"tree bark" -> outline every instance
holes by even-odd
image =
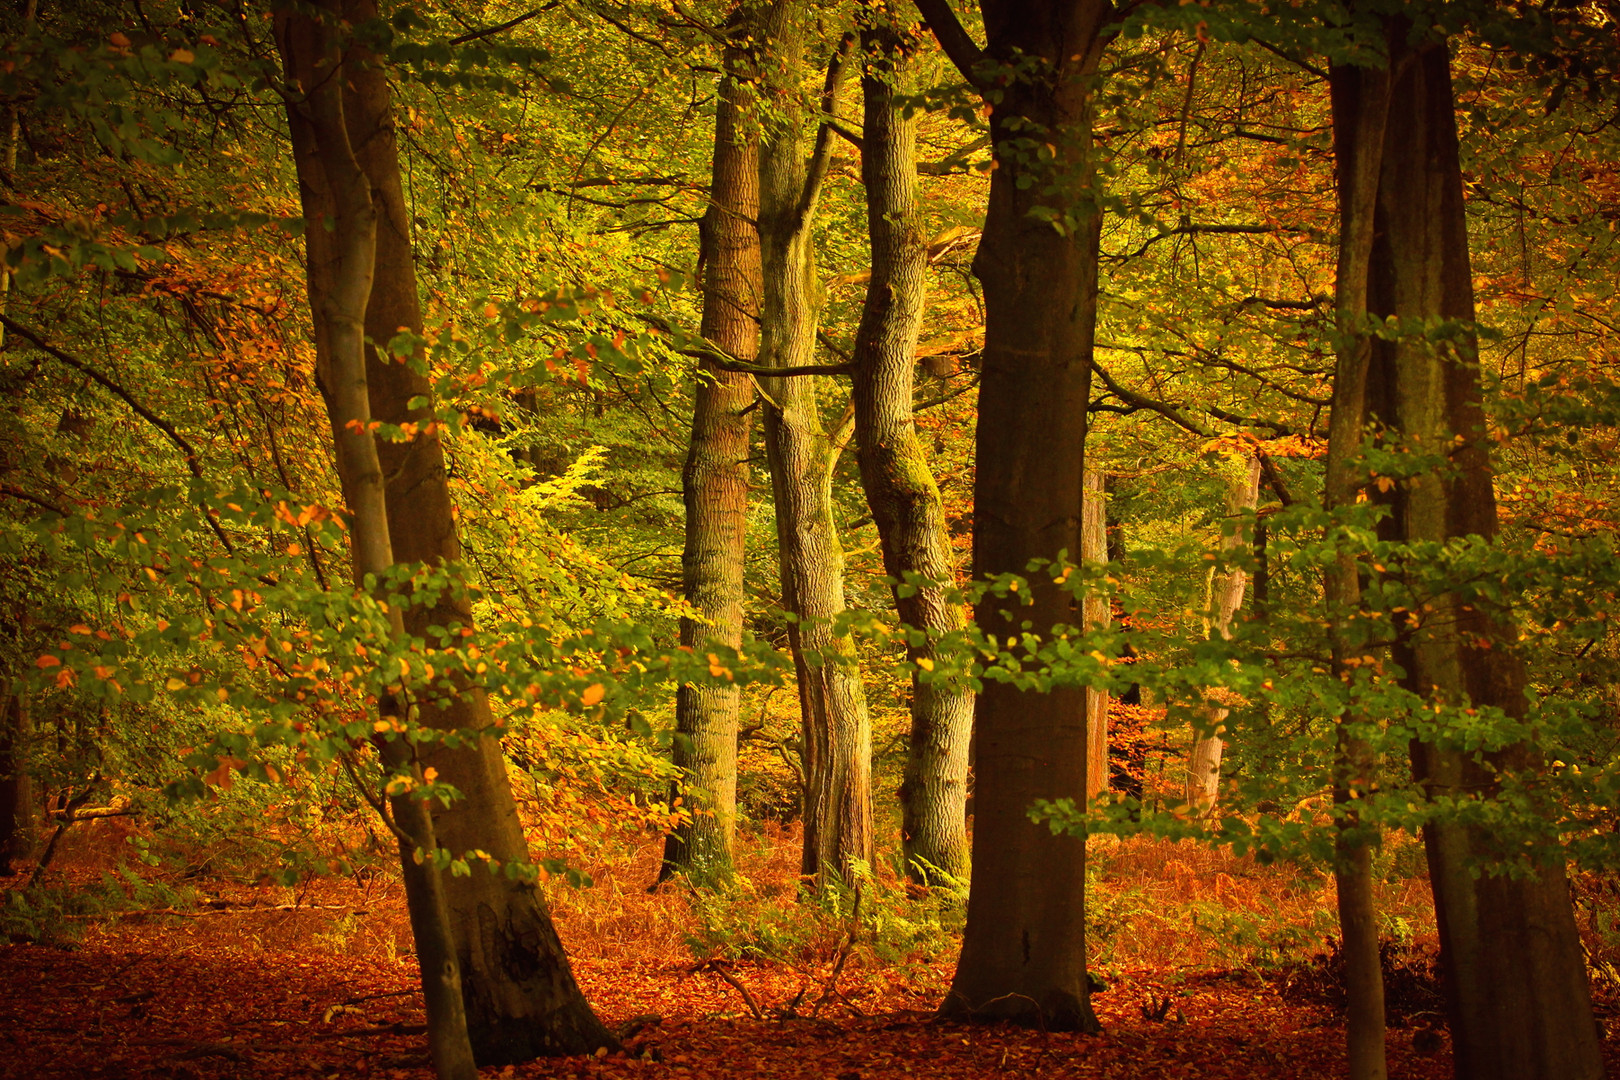
[[[821,376],[766,376],[759,380],[765,415],[765,440],[775,506],[783,607],[797,619],[789,629],[804,725],[805,823],[802,872],[823,886],[835,876],[847,879],[857,859],[869,865],[874,854],[870,782],[870,723],[852,637],[834,632],[829,622],[845,611],[842,550],[831,506],[832,471],[847,434],[824,429],[816,395]],[[779,0],[770,8],[764,33],[773,114],[763,127],[760,155],[760,233],[763,273],[763,307],[758,361],[763,367],[786,369],[805,366],[813,360],[819,305],[812,226],[830,151],[830,130],[823,124],[809,157],[797,77],[804,64],[804,23],[811,10],[802,0]],[[830,107],[837,80],[836,59],[824,95],[824,107]]]
[[[1218,797],[1221,763],[1225,746],[1220,732],[1229,710],[1212,703],[1201,707],[1200,732],[1195,733],[1190,755],[1184,794],[1186,802],[1202,816],[1212,812]],[[1239,530],[1228,529],[1246,511],[1252,512],[1257,506],[1261,466],[1257,456],[1248,459],[1243,475],[1229,481],[1226,497],[1226,516],[1219,545],[1222,558],[1229,558],[1252,542]],[[1247,584],[1247,572],[1239,567],[1229,567],[1212,577],[1210,593],[1210,620],[1205,633],[1229,638],[1231,621],[1242,605]]]
[[[287,109],[306,220],[332,224],[306,231],[309,294],[317,348],[317,376],[334,434],[338,470],[350,511],[353,566],[357,586],[394,566],[387,511],[384,474],[370,426],[365,324],[377,250],[378,216],[368,179],[354,156],[345,119],[341,78],[350,74],[336,30],[318,17],[282,14],[277,18],[277,35],[289,84],[302,92],[301,100],[288,97]],[[442,1080],[477,1080],[477,1071],[468,1034],[453,936],[440,873],[431,859],[438,849],[432,818],[424,801],[408,790],[390,799],[429,1023],[427,1032],[436,1074]],[[416,772],[415,755],[402,736],[377,738],[378,753],[393,772]],[[405,632],[397,607],[391,614],[395,636]],[[334,6],[326,12],[336,21],[343,13]]]
[[[1475,859],[1488,859],[1493,848],[1485,826],[1435,821],[1424,832],[1439,927],[1457,1075],[1472,1080],[1586,1080],[1604,1073],[1567,881],[1562,864],[1544,863],[1528,877],[1475,876]],[[1387,27],[1393,83],[1383,149],[1368,288],[1369,308],[1375,315],[1472,323],[1475,317],[1449,56],[1444,40],[1411,45],[1405,21],[1391,19]],[[1385,535],[1407,542],[1442,542],[1462,536],[1494,537],[1498,526],[1474,335],[1467,330],[1439,343],[1412,336],[1371,342],[1368,388],[1369,412],[1395,442],[1413,452],[1444,454],[1448,465],[1398,483]],[[1395,652],[1409,690],[1437,703],[1496,707],[1515,720],[1526,716],[1526,678],[1510,613],[1446,594],[1419,623],[1408,624]],[[1500,775],[1543,769],[1540,751],[1529,741],[1478,758],[1442,740],[1413,744],[1413,773],[1434,800],[1489,796]]]
[[[29,859],[35,846],[35,820],[32,779],[28,769],[28,754],[32,728],[27,699],[14,678],[0,682],[0,877],[12,874],[12,861]]]
[[[709,640],[735,647],[740,644],[744,617],[743,590],[752,409],[756,396],[752,377],[703,360],[698,369],[691,438],[683,473],[685,540],[683,552],[683,596],[697,616],[680,620],[680,643],[698,650]],[[717,107],[710,201],[700,228],[703,305],[701,334],[735,358],[752,361],[757,354],[761,274],[758,229],[758,140],[745,123],[752,96],[738,77],[723,74]],[[735,825],[739,691],[736,687],[685,685],[678,689],[673,760],[683,773],[676,789],[688,814],[666,840],[660,881],[677,872],[708,879],[730,876]],[[733,73],[744,60],[746,45],[740,42],[727,48],[724,68]],[[731,23],[734,38],[743,39],[750,24],[739,7]]]
[[[1031,560],[1081,552],[1083,454],[1095,320],[1101,215],[1095,198],[1089,91],[1111,6],[1098,0],[982,0],[988,44],[983,58],[942,1],[917,4],[963,74],[982,88],[999,66],[990,119],[996,158],[985,225],[973,270],[983,286],[987,320],[980,389],[975,490],[974,576],[1024,573]],[[1037,693],[990,682],[976,700],[975,822],[969,908],[961,957],[942,1013],[954,1016],[1038,1024],[1049,1030],[1098,1030],[1088,995],[1084,950],[1085,842],[1081,836],[1057,835],[1027,817],[1036,799],[1082,798],[1086,789],[1085,692],[1076,688]],[[974,612],[981,631],[1000,637],[1027,625],[1039,636],[1081,621],[1069,594],[1043,573],[1035,573],[1026,604],[988,594]]]
[[[903,781],[900,788],[902,850],[907,876],[921,885],[964,877],[968,866],[965,812],[968,742],[971,735],[973,692],[938,669],[938,637],[964,628],[964,611],[948,597],[955,573],[940,494],[914,423],[913,398],[916,349],[926,297],[927,243],[916,201],[916,121],[898,102],[908,62],[908,47],[884,14],[872,8],[873,24],[862,31],[864,120],[861,156],[871,251],[871,274],[855,343],[853,398],[858,459],[865,495],[879,533],[886,574],[899,582],[893,593],[901,622],[928,637],[908,647],[908,658],[919,666],[912,682],[911,727]]]
[[[1086,743],[1087,747],[1085,795],[1088,803],[1109,787],[1109,765],[1108,714],[1111,696],[1107,689],[1086,688]],[[1084,563],[1105,564],[1109,561],[1107,536],[1106,479],[1102,472],[1089,468],[1084,471],[1080,557]],[[1111,600],[1105,596],[1087,597],[1084,604],[1086,629],[1106,629],[1112,622]]]
[[[368,180],[377,215],[375,276],[365,309],[366,373],[371,417],[389,424],[416,423],[418,432],[407,441],[374,443],[386,485],[386,507],[393,554],[399,562],[436,564],[458,562],[461,553],[442,445],[434,428],[430,381],[397,357],[380,351],[402,328],[420,336],[423,325],[386,76],[358,42],[350,42],[344,89],[345,118],[355,155]],[[477,870],[469,876],[444,878],[473,1052],[480,1065],[513,1064],[538,1056],[588,1053],[615,1043],[580,993],[537,884]],[[433,747],[423,759],[463,796],[433,815],[438,840],[453,853],[483,849],[501,864],[524,865],[531,860],[510,787],[499,739],[492,735],[467,748]],[[420,705],[419,720],[429,727],[467,731],[490,729],[493,720],[483,690],[468,685],[455,695]],[[406,607],[404,630],[420,637],[431,627],[473,626],[468,601],[445,590],[433,603]],[[345,10],[349,23],[357,25],[375,14],[370,4],[361,0]],[[412,398],[428,402],[411,408]]]
[[[1389,71],[1336,65],[1330,72],[1337,180],[1341,224],[1336,279],[1336,365],[1323,505],[1330,512],[1348,512],[1366,485],[1355,467],[1368,417],[1366,390],[1371,343],[1365,324],[1368,308],[1367,277],[1372,254],[1378,181],[1389,105]],[[1376,763],[1366,734],[1355,729],[1372,721],[1352,707],[1337,718],[1333,787],[1337,816],[1334,870],[1345,972],[1348,1065],[1351,1080],[1383,1080],[1387,1075],[1385,1002],[1372,875],[1372,852],[1378,834],[1360,818],[1360,799],[1370,792]],[[1328,609],[1334,674],[1348,685],[1362,677],[1360,659],[1368,649],[1352,632],[1361,604],[1360,570],[1353,551],[1339,555],[1324,575],[1324,596]]]

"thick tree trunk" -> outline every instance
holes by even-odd
[[[846,435],[824,429],[817,400],[818,376],[769,376],[760,379],[765,415],[765,439],[775,504],[783,606],[798,619],[790,629],[804,728],[805,824],[802,872],[824,885],[832,875],[847,878],[856,859],[869,864],[873,856],[870,780],[870,723],[852,638],[834,632],[828,623],[844,611],[843,554],[832,512],[831,474]],[[771,7],[764,36],[772,79],[773,114],[761,135],[759,224],[763,272],[763,306],[758,362],[768,368],[789,369],[812,362],[818,321],[819,284],[816,280],[812,225],[828,155],[829,132],[823,126],[809,160],[796,78],[804,63],[803,24],[810,10],[801,0],[780,0]],[[830,102],[836,83],[836,67],[824,97]]]
[[[1224,751],[1221,729],[1229,710],[1214,704],[1202,706],[1199,731],[1194,735],[1183,797],[1202,816],[1212,813],[1218,796],[1221,764]],[[1229,481],[1226,497],[1226,516],[1219,545],[1222,558],[1229,558],[1252,542],[1233,526],[1246,511],[1252,512],[1257,506],[1261,467],[1257,456],[1249,459],[1242,475]],[[1242,605],[1247,584],[1247,572],[1240,567],[1230,567],[1212,577],[1210,589],[1210,621],[1205,633],[1229,638],[1231,622]]]
[[[735,647],[740,643],[744,616],[743,585],[749,476],[748,459],[755,388],[751,377],[703,360],[698,373],[691,438],[683,475],[685,542],[683,553],[683,595],[698,617],[681,619],[680,644],[698,649],[711,640]],[[737,359],[753,360],[757,351],[761,281],[758,215],[758,141],[744,123],[752,96],[738,79],[722,76],[716,119],[710,202],[699,230],[703,296],[702,336]],[[674,763],[683,771],[677,790],[689,815],[667,838],[660,880],[678,871],[706,879],[730,875],[735,824],[739,692],[736,687],[683,685],[677,695]],[[743,47],[727,50],[727,72],[743,61]],[[739,35],[751,24],[737,16],[732,24]]]
[[[317,17],[298,15],[277,18],[278,40],[289,81],[304,93],[302,101],[288,100],[287,109],[306,220],[332,224],[306,232],[309,295],[317,345],[317,374],[334,434],[338,469],[351,515],[351,544],[356,585],[393,567],[384,474],[370,426],[365,323],[377,249],[378,216],[367,177],[356,160],[347,129],[342,87],[333,74],[348,75],[336,29]],[[433,821],[424,801],[408,790],[390,799],[429,1023],[428,1040],[439,1080],[477,1080],[477,1071],[468,1034],[452,931],[440,873],[429,856],[438,850]],[[414,753],[402,738],[377,737],[376,747],[392,772],[415,772]],[[405,631],[398,609],[391,613],[395,635]],[[326,12],[335,20],[344,13],[335,6]]]
[[[1083,453],[1095,324],[1100,216],[1094,195],[1089,91],[1110,6],[1097,0],[983,0],[987,64],[942,1],[918,5],[963,73],[976,80],[998,64],[1018,73],[996,84],[990,120],[997,156],[985,226],[973,268],[984,289],[987,321],[980,390],[975,489],[974,576],[1023,573],[1033,558],[1077,557],[1081,550]],[[943,1012],[948,1015],[1039,1024],[1050,1030],[1097,1030],[1085,973],[1085,842],[1081,836],[1056,835],[1027,816],[1036,799],[1082,798],[1086,789],[1085,691],[1073,688],[1037,694],[990,682],[976,701],[975,817],[970,901],[963,950]],[[1003,637],[1027,624],[1039,636],[1082,620],[1068,592],[1037,571],[1024,604],[987,594],[974,613],[982,632]]]
[[[868,69],[863,78],[864,116],[862,163],[871,251],[871,275],[855,344],[853,398],[859,466],[867,500],[879,532],[886,573],[901,583],[914,574],[914,582],[895,588],[895,602],[901,622],[929,636],[908,649],[908,657],[920,666],[912,685],[910,740],[900,796],[902,848],[907,875],[919,884],[966,875],[968,860],[965,812],[968,743],[972,724],[973,692],[959,682],[936,674],[937,636],[963,629],[965,612],[946,595],[954,583],[954,569],[939,490],[931,473],[913,418],[915,355],[926,295],[927,247],[916,202],[916,122],[896,101],[907,64],[899,33],[883,21],[863,31],[861,45]]]
[[[444,878],[472,1048],[480,1065],[514,1064],[538,1056],[588,1053],[615,1042],[583,1000],[537,885],[474,869],[472,876]],[[386,503],[393,555],[399,562],[438,564],[460,560],[460,548],[442,446],[432,425],[432,403],[410,408],[411,399],[430,400],[430,382],[404,362],[366,347],[366,374],[372,418],[391,424],[416,423],[419,432],[408,441],[375,443],[387,489]],[[409,217],[401,186],[391,107],[384,71],[367,62],[361,45],[350,43],[356,62],[346,70],[344,104],[351,145],[368,179],[377,215],[376,272],[365,313],[365,333],[375,345],[386,345],[402,328],[419,335],[423,328],[410,239]],[[433,814],[438,841],[453,853],[482,849],[504,865],[530,862],[498,738],[492,736],[461,749],[434,748],[423,757],[463,797]],[[479,730],[491,727],[490,707],[481,689],[466,687],[460,694],[420,707],[420,722],[442,729]],[[421,636],[431,627],[473,626],[468,602],[445,592],[433,604],[412,606],[403,613],[406,632]],[[375,13],[360,2],[345,13],[353,25]]]
[[[1087,753],[1085,797],[1088,803],[1109,787],[1108,716],[1111,695],[1107,689],[1088,688],[1086,692],[1086,737]],[[1089,468],[1084,471],[1082,508],[1081,559],[1085,563],[1106,564],[1109,560],[1107,537],[1106,479],[1102,472]],[[1107,596],[1087,597],[1084,607],[1086,629],[1106,629],[1112,622],[1111,602]]]
[[[1493,849],[1483,828],[1436,821],[1424,830],[1445,970],[1457,1075],[1472,1080],[1586,1080],[1604,1073],[1564,867],[1546,864],[1529,877],[1475,876],[1473,862]],[[1368,290],[1372,313],[1409,320],[1447,319],[1471,324],[1475,317],[1449,57],[1444,42],[1410,47],[1405,23],[1392,21],[1389,31],[1394,76],[1382,158]],[[1442,343],[1415,338],[1372,342],[1367,395],[1372,419],[1386,426],[1392,439],[1413,452],[1444,454],[1448,465],[1399,483],[1386,535],[1409,542],[1440,542],[1462,536],[1494,537],[1497,519],[1474,337],[1464,331]],[[1525,674],[1510,613],[1441,595],[1420,624],[1410,625],[1395,653],[1412,692],[1452,707],[1472,702],[1520,719],[1526,713]],[[1414,773],[1434,800],[1488,796],[1500,776],[1544,767],[1534,744],[1518,744],[1478,762],[1468,753],[1438,741],[1413,745]]]

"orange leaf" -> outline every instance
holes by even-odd
[[[605,695],[605,687],[600,683],[588,686],[581,695],[581,704],[587,707],[592,706],[600,702]]]
[[[40,655],[36,662],[37,666],[42,669],[59,666],[61,665],[61,661],[59,657],[50,654]]]

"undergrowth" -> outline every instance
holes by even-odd
[[[164,881],[145,879],[129,867],[121,866],[103,872],[100,878],[84,884],[46,885],[8,890],[0,907],[0,936],[14,943],[69,945],[80,939],[90,921],[113,922],[121,915],[139,911],[145,913],[186,910],[196,904],[195,892],[188,886],[177,886]]]

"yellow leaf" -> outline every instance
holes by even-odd
[[[605,695],[605,687],[598,683],[587,687],[581,695],[581,704],[587,707],[592,706],[600,702]]]
[[[182,689],[187,685],[184,681],[175,677],[171,677],[165,681],[165,689],[171,692],[177,691]]]
[[[934,670],[935,665],[933,660],[927,657],[918,657],[915,664],[921,669],[926,671],[930,671]]]
[[[71,626],[68,630],[69,633],[73,634],[88,635],[93,631],[86,625],[81,623]]]

